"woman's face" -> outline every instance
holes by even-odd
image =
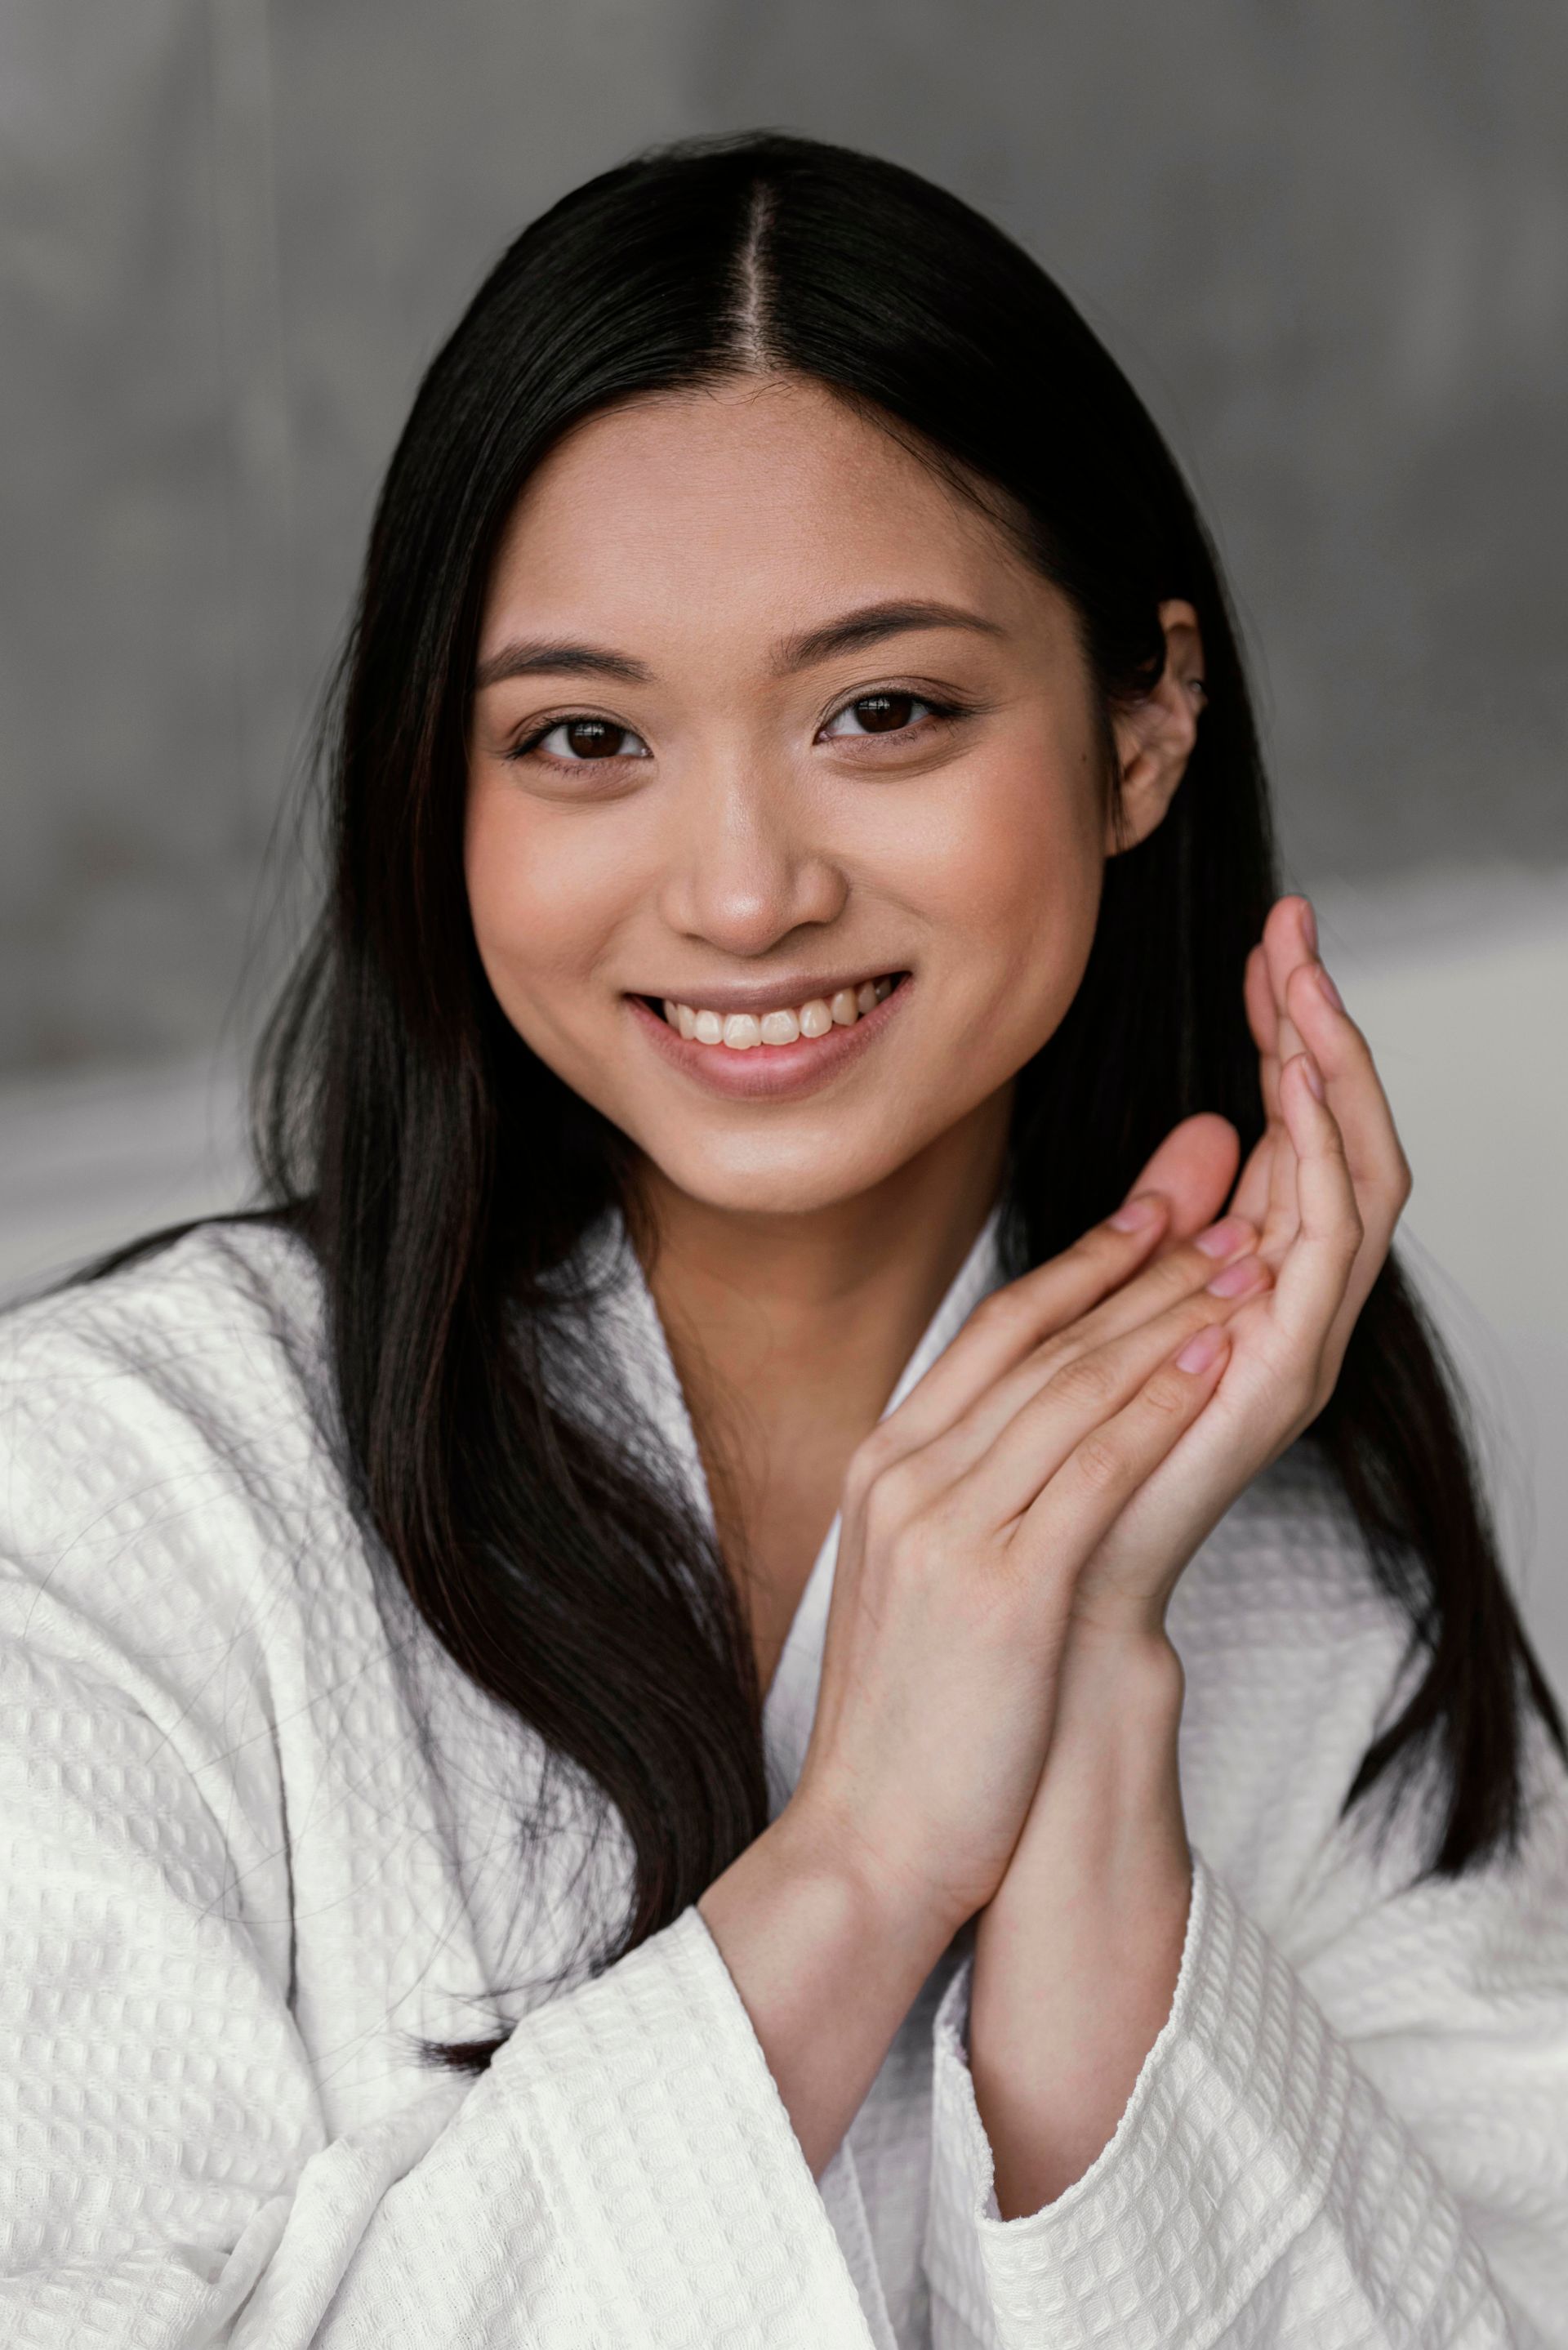
[[[472,727],[464,864],[477,948],[505,1016],[535,1053],[637,1142],[666,1180],[697,1201],[747,1212],[800,1213],[872,1189],[997,1095],[1058,1025],[1080,982],[1095,927],[1106,837],[1095,702],[1065,600],[1015,555],[1002,533],[886,433],[808,381],[766,378],[691,394],[649,396],[586,421],[537,469],[514,511],[488,584]],[[709,1015],[689,1037],[664,1021],[665,1003]],[[904,974],[872,1011],[866,988]]]

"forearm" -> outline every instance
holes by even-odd
[[[821,2176],[868,2090],[898,2030],[926,1978],[951,1939],[951,1929],[936,1919],[889,1915],[851,1871],[835,1865],[827,1849],[786,1811],[701,1896],[697,1906],[734,1981],[814,2177]]]
[[[1041,2210],[1084,2174],[1112,2137],[1147,2055],[1171,2011],[1192,1888],[1176,1754],[1183,1689],[1179,1659],[1163,1640],[1097,1652],[1068,1647],[1052,1742],[1038,1794],[1002,1887],[977,1923],[971,2007],[970,2056],[976,2102],[994,2154],[998,2206],[1004,2220]]]

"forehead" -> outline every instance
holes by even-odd
[[[970,604],[1010,626],[1027,627],[1053,597],[1044,581],[1023,562],[1002,529],[891,433],[818,385],[794,379],[764,379],[637,399],[586,420],[552,450],[529,480],[504,535],[490,583],[481,650],[523,627],[579,625],[626,640],[701,639],[708,645],[782,632],[864,603],[907,596]]]

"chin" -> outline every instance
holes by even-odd
[[[837,1159],[824,1165],[820,1150],[798,1156],[763,1149],[730,1161],[718,1153],[698,1154],[688,1149],[662,1154],[643,1142],[642,1147],[666,1184],[716,1211],[744,1217],[802,1217],[828,1210],[873,1189],[897,1171],[903,1159],[868,1151],[862,1159]]]

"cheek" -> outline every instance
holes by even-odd
[[[979,770],[929,868],[945,922],[971,957],[976,978],[991,1000],[990,1014],[1009,1027],[1038,1028],[1031,1051],[1054,1028],[1077,989],[1092,942],[1098,910],[1104,864],[1097,781],[1088,756],[1054,744],[1023,744]]]
[[[507,1015],[527,1034],[540,1014],[551,1022],[569,1004],[585,1001],[579,982],[591,968],[612,918],[603,851],[581,838],[592,827],[556,826],[513,794],[480,784],[471,793],[465,827],[464,869],[471,916],[482,962]]]

